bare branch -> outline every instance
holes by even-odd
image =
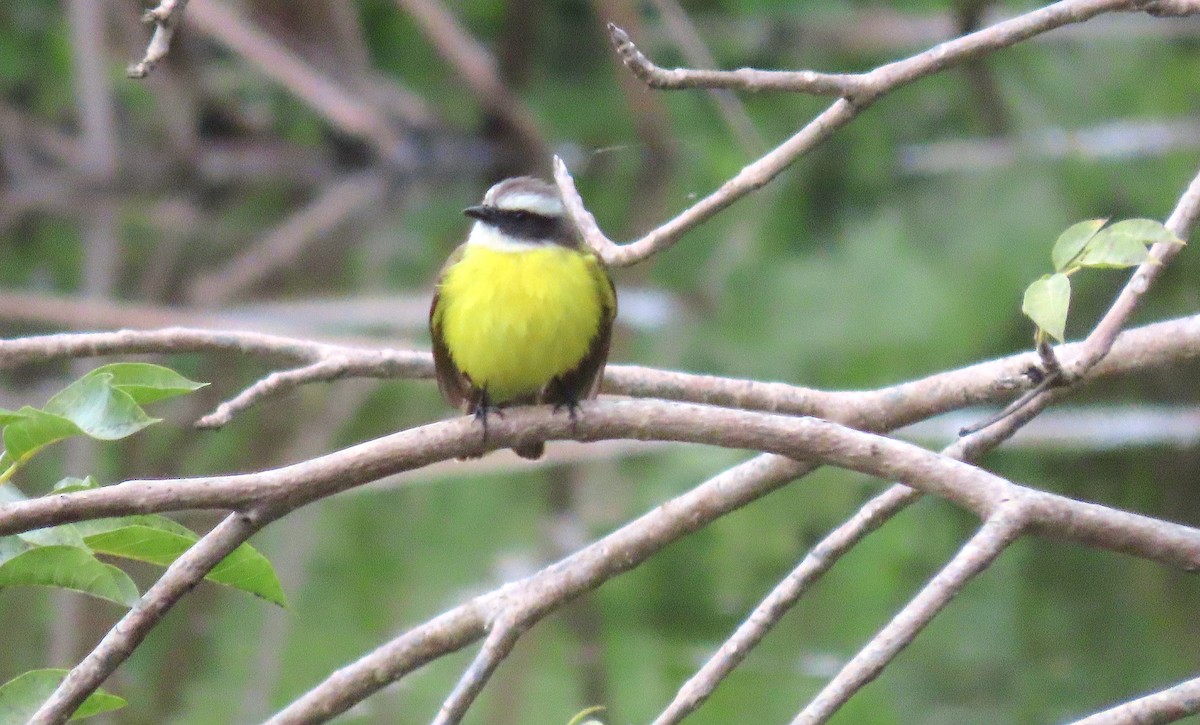
[[[256,357],[273,358],[301,362],[315,362],[343,351],[388,356],[397,355],[414,355],[425,358],[422,354],[383,350],[372,351],[262,333],[179,328],[169,328],[160,330],[125,330],[95,333],[68,333],[0,340],[0,368],[8,368],[33,362],[80,358],[117,354],[211,352],[232,352]]]
[[[1200,677],[1181,683],[1165,690],[1144,696],[1074,722],[1072,725],[1157,725],[1176,721],[1200,712]]]
[[[701,706],[724,678],[738,666],[809,588],[846,553],[865,537],[902,510],[922,496],[920,492],[901,484],[894,484],[866,504],[812,548],[797,567],[775,587],[733,634],[680,689],[672,701],[651,725],[675,725]]]
[[[786,91],[810,93],[815,95],[848,96],[857,95],[863,87],[862,74],[831,74],[812,71],[776,71],[745,68],[731,71],[689,69],[664,69],[651,62],[636,46],[628,34],[611,21],[607,26],[614,49],[633,74],[652,88],[665,90],[693,89],[698,88],[755,91]]]
[[[469,667],[465,671],[433,721],[433,725],[458,725],[469,707],[478,696],[500,663],[511,651],[524,629],[520,622],[504,618],[493,623],[491,632],[486,639],[480,651]]]
[[[67,721],[74,712],[133,651],[170,608],[223,559],[269,521],[271,516],[233,513],[171,564],[160,578],[128,613],[117,622],[88,656],[75,666],[53,694],[39,709],[30,721],[30,725],[58,725]]]
[[[165,486],[161,481],[131,481],[104,488],[36,498],[0,506],[0,535],[97,516],[158,512],[191,508],[239,508],[271,502],[281,505],[312,501],[383,477],[453,457],[512,447],[533,440],[596,440],[611,439],[662,440],[766,451],[794,459],[825,463],[891,480],[901,480],[987,518],[1003,501],[1019,496],[1032,511],[1029,523],[1040,532],[1189,569],[1200,567],[1200,535],[1194,529],[1018,486],[978,468],[907,443],[813,418],[783,416],[661,401],[619,400],[587,402],[575,421],[547,406],[514,407],[500,420],[490,421],[486,446],[474,418],[462,417],[409,429],[304,462],[257,473],[178,479]]]
[[[791,74],[802,91],[806,86],[844,95],[793,136],[746,167],[714,192],[636,241],[619,245],[603,235],[593,222],[577,212],[582,206],[564,164],[555,162],[555,177],[574,221],[586,240],[610,266],[629,266],[672,246],[685,233],[742,197],[762,187],[804,154],[812,150],[881,96],[899,87],[952,66],[1010,46],[1056,28],[1085,21],[1103,13],[1137,8],[1137,0],[1063,0],[1052,5],[998,23],[982,30],[938,45],[920,54],[879,67],[852,82],[854,89],[830,90],[831,77],[804,71]],[[630,53],[634,67],[654,67],[628,42],[628,36],[615,28],[622,49]],[[743,71],[733,71],[734,76],[718,76],[722,79],[703,87],[738,88],[745,80],[730,80]],[[769,75],[756,78],[777,78],[767,71],[752,71]],[[713,71],[687,71],[691,73],[720,73]]]
[[[609,23],[610,38],[616,51],[634,74],[653,88],[669,90],[700,88],[718,88],[752,91],[785,91],[853,97],[863,94],[873,100],[899,86],[1026,40],[1063,25],[1079,23],[1106,12],[1135,10],[1155,15],[1183,16],[1200,13],[1200,0],[1065,0],[939,44],[919,54],[881,66],[866,74],[834,74],[809,71],[788,71],[745,69],[730,71],[680,69],[666,70],[652,63],[633,43],[626,32]]]
[[[188,0],[161,0],[158,6],[147,11],[142,18],[143,23],[154,25],[154,31],[142,60],[128,67],[126,73],[129,78],[139,79],[145,78],[162,59],[166,57],[176,28],[188,3]]]
[[[247,409],[263,398],[312,382],[326,382],[345,377],[354,369],[349,359],[342,357],[331,357],[297,369],[274,372],[243,391],[236,397],[222,404],[213,412],[196,421],[195,426],[202,429],[217,429],[231,421],[234,415]],[[372,366],[373,371],[379,366]]]
[[[856,117],[863,108],[841,98],[785,142],[747,166],[714,192],[636,241],[619,245],[605,237],[593,223],[593,234],[585,229],[586,221],[574,213],[583,203],[568,199],[579,197],[561,159],[555,162],[554,175],[572,218],[589,244],[596,249],[607,265],[614,267],[630,266],[671,246],[685,233],[710,218],[742,197],[764,186],[801,156],[814,148]]]
[[[982,527],[942,570],[843,668],[793,721],[791,725],[815,725],[826,722],[852,695],[877,676],[882,670],[949,602],[971,579],[985,569],[1020,534],[1024,524],[1023,508],[1016,500],[998,508]]]
[[[611,365],[606,368],[605,393],[693,402],[744,409],[815,416],[870,430],[885,431],[961,407],[1002,402],[1031,383],[1024,372],[1038,360],[1034,353],[1023,353],[871,391],[829,392],[780,383],[769,383],[652,369],[638,366]],[[230,416],[270,395],[281,394],[302,383],[347,377],[404,378],[433,378],[433,363],[428,352],[362,348],[259,333],[171,328],[160,330],[57,334],[0,341],[0,369],[41,361],[119,354],[154,353],[227,352],[312,365],[311,370],[294,369],[260,380],[204,421],[207,426],[224,425]],[[1121,333],[1108,356],[1092,370],[1088,380],[1178,363],[1200,356],[1200,315],[1148,325]],[[1056,348],[1059,358],[1069,361],[1079,354],[1081,343],[1069,343]],[[0,294],[0,310],[4,310],[6,297]]]

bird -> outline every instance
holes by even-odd
[[[601,385],[617,309],[616,291],[605,264],[579,237],[554,186],[533,176],[507,178],[488,189],[481,203],[462,212],[474,222],[465,241],[452,252],[438,276],[430,310],[429,323],[437,385],[446,402],[481,421],[486,444],[488,415],[512,405],[552,404],[556,411],[565,407],[575,422],[580,401],[595,398]],[[523,458],[534,460],[543,456],[545,442],[522,441],[512,449]]]

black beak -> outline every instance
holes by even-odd
[[[492,207],[481,205],[469,207],[463,210],[463,214],[471,218],[481,220],[490,220],[493,216],[493,211]]]

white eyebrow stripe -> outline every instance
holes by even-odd
[[[544,194],[534,193],[519,193],[500,197],[496,204],[497,208],[505,210],[523,210],[546,216],[558,216],[564,214],[564,208],[561,200]]]

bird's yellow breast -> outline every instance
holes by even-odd
[[[434,316],[455,365],[470,377],[474,385],[486,389],[493,403],[503,403],[535,394],[552,379],[573,370],[584,359],[605,315],[598,281],[604,276],[594,255],[553,244],[535,245],[514,252],[468,243],[460,259],[445,271],[439,285],[439,304]]]

